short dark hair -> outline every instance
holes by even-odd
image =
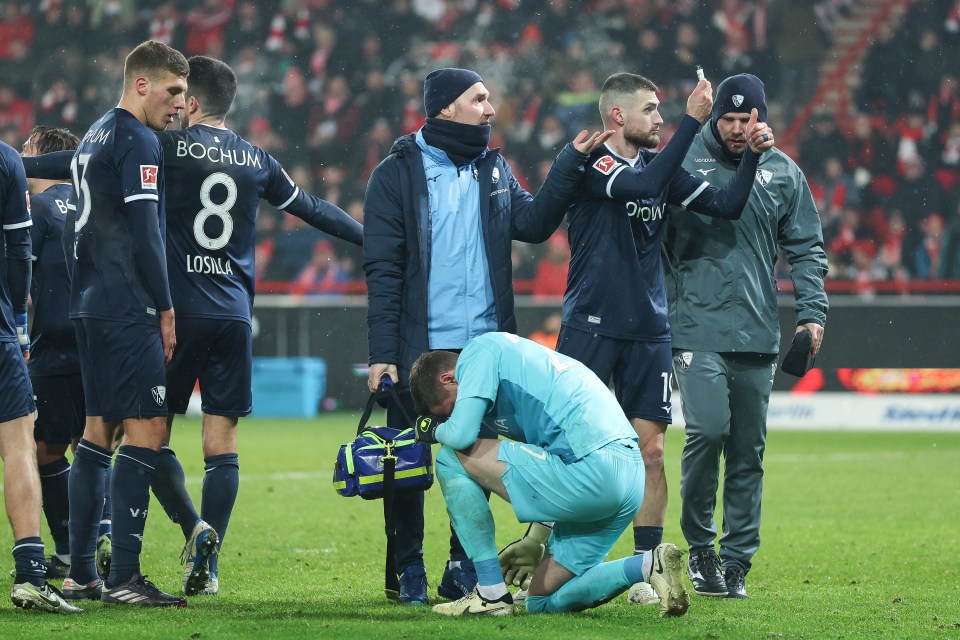
[[[655,93],[660,89],[650,80],[640,75],[624,72],[609,75],[602,88],[599,101],[599,109],[605,124],[609,109],[620,104],[622,100],[635,94],[640,91],[650,91]]]
[[[160,77],[164,72],[170,72],[176,75],[185,77],[189,76],[190,68],[184,55],[170,46],[157,41],[149,40],[140,44],[126,57],[124,65],[124,85],[141,75],[145,75],[153,79]]]
[[[225,116],[231,107],[237,91],[237,77],[229,65],[219,60],[206,56],[192,56],[188,61],[189,67],[189,80],[188,95],[193,95],[199,100],[205,114],[210,115]]]
[[[442,400],[441,392],[441,386],[438,379],[441,373],[455,368],[459,354],[451,351],[438,350],[425,353],[418,357],[412,366],[409,377],[410,389],[416,411],[422,414],[427,413]]]
[[[80,139],[68,129],[51,127],[46,125],[37,125],[31,131],[28,137],[28,141],[32,140],[38,155],[60,151],[76,150],[80,143]]]
[[[631,94],[642,90],[656,92],[660,89],[650,80],[640,75],[624,72],[609,75],[602,88],[601,93],[613,92]]]

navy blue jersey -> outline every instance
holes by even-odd
[[[7,144],[0,142],[0,225],[2,229],[0,236],[0,342],[16,342],[17,338],[13,322],[15,309],[26,312],[26,293],[28,289],[23,289],[23,300],[13,300],[11,296],[15,283],[8,282],[8,277],[20,277],[8,271],[7,260],[12,250],[7,237],[8,232],[21,232],[32,224],[30,212],[29,196],[23,164],[17,151]],[[26,251],[22,258],[29,259],[29,243],[24,247]],[[29,270],[24,270],[24,279],[29,278]]]
[[[167,237],[167,258],[171,292],[177,317],[231,318],[250,322],[254,292],[254,260],[256,215],[261,197],[279,209],[284,209],[296,200],[300,191],[275,159],[228,129],[199,124],[180,130],[157,133],[164,149],[168,196]]]
[[[34,309],[33,320],[30,327],[31,343],[31,352],[28,364],[31,375],[58,375],[79,372],[79,363],[75,330],[69,316],[69,277],[63,247],[61,243],[68,203],[75,201],[75,192],[70,184],[56,184],[41,193],[31,197],[31,206],[34,223],[31,230],[33,264],[31,294]]]
[[[142,248],[136,246],[126,205],[141,200],[158,202],[159,225],[162,239],[164,224],[164,179],[162,150],[155,134],[126,110],[115,107],[98,120],[86,133],[74,155],[71,167],[74,187],[77,193],[74,256],[72,277],[70,315],[74,318],[90,318],[159,325],[158,301],[148,292],[145,275],[139,273],[134,257]]]
[[[660,254],[666,204],[688,205],[710,186],[682,169],[675,172],[663,191],[647,198],[639,176],[644,167],[656,157],[656,153],[642,151],[636,161],[620,158],[604,145],[593,151],[587,164],[581,191],[568,211],[571,258],[562,315],[564,325],[584,331],[617,338],[651,341],[669,341],[670,334]]]

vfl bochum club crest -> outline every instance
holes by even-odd
[[[677,365],[682,371],[686,372],[689,368],[692,361],[692,352],[686,351],[677,355],[675,359]]]
[[[151,389],[151,391],[154,399],[158,406],[162,406],[165,398],[165,386],[156,386]]]
[[[744,99],[743,95],[736,94],[732,96],[732,101],[735,107],[739,107],[743,103]]]
[[[773,176],[773,172],[765,169],[759,169],[756,174],[758,180],[762,186],[765,186],[771,182]]]

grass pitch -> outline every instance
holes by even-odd
[[[6,598],[0,605],[0,638],[357,638],[613,638],[617,637],[696,638],[960,638],[960,532],[960,434],[928,433],[771,432],[768,438],[761,547],[747,581],[750,600],[717,600],[695,596],[686,617],[659,620],[656,607],[629,606],[624,596],[599,608],[578,614],[465,620],[440,618],[424,607],[400,607],[382,596],[383,527],[380,503],[339,497],[331,487],[332,466],[338,446],[352,438],[358,415],[342,413],[308,421],[249,419],[240,424],[241,488],[220,564],[221,595],[193,598],[183,610],[145,610],[89,604],[83,616],[58,616],[14,609]],[[143,569],[161,588],[179,590],[182,535],[153,500],[145,538]],[[432,594],[441,574],[447,550],[447,519],[439,486],[428,493],[425,556]],[[198,421],[178,421],[173,444],[185,468],[191,493],[198,502],[202,469]],[[672,495],[664,538],[686,548],[679,530],[679,461],[683,431],[674,428],[667,435],[667,472]],[[493,497],[499,544],[506,544],[524,531],[506,504]],[[626,532],[612,555],[628,555],[633,541]],[[13,546],[9,527],[0,527],[0,550]]]

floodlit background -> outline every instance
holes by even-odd
[[[948,328],[960,289],[960,3],[953,0],[586,0],[283,0],[103,1],[44,0],[3,3],[0,25],[0,138],[19,148],[33,123],[65,126],[80,134],[119,98],[123,57],[147,37],[165,41],[189,55],[210,54],[232,64],[241,86],[227,124],[276,156],[302,187],[338,205],[362,221],[364,188],[370,173],[396,138],[422,126],[422,78],[435,67],[462,66],[478,70],[491,90],[496,110],[493,146],[501,147],[521,182],[534,193],[560,147],[582,129],[600,128],[596,104],[600,86],[609,74],[626,70],[646,75],[659,85],[666,128],[680,119],[699,63],[715,86],[728,75],[751,71],[766,83],[771,123],[781,145],[803,168],[819,204],[830,265],[831,310],[818,369],[799,383],[778,373],[777,392],[854,392],[860,395],[826,403],[827,396],[774,398],[772,424],[822,425],[828,415],[849,426],[957,428],[960,406],[952,396],[960,387],[955,365],[960,347]],[[258,415],[275,415],[283,409],[302,415],[361,404],[366,357],[362,253],[264,205],[257,222],[257,357],[299,359],[258,361],[255,404]],[[543,246],[516,243],[513,259],[521,333],[552,341],[569,254],[562,229]],[[783,327],[792,332],[789,274],[782,263],[776,273],[783,292]],[[862,393],[937,394],[886,399]]]

